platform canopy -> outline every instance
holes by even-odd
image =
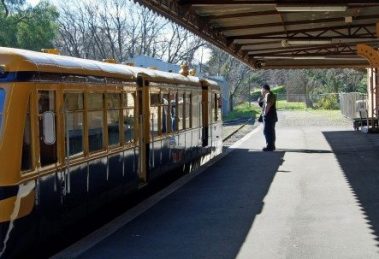
[[[254,68],[308,68],[315,67],[320,68],[343,67],[366,67],[370,65],[366,59],[357,55],[356,48],[357,43],[364,43],[377,49],[379,45],[379,39],[376,32],[376,25],[379,20],[379,0],[312,0],[308,1],[292,0],[134,0],[181,25],[202,38],[234,56]]]

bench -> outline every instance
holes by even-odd
[[[354,118],[353,120],[353,124],[354,130],[358,130],[363,128],[364,127],[378,128],[378,118],[370,117],[368,117],[368,113],[367,110],[359,110],[360,118]]]

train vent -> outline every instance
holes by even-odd
[[[117,61],[114,59],[110,58],[108,59],[103,59],[102,61],[106,63],[117,64]]]
[[[182,66],[181,64],[181,71],[180,69],[179,73],[184,76],[188,76],[189,74],[189,68],[187,64],[183,64]]]
[[[51,54],[60,55],[60,51],[59,50],[54,48],[55,49],[41,49],[41,52]]]

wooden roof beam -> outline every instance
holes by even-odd
[[[287,4],[303,6],[316,5],[338,5],[357,4],[361,5],[368,4],[372,3],[377,4],[377,0],[348,0],[350,1],[342,0],[307,0],[306,2],[298,0],[233,0],[235,1],[227,0],[179,0],[178,3],[180,5],[260,5]]]
[[[346,46],[356,46],[356,44],[362,43],[366,43],[368,42],[375,45],[379,44],[379,39],[372,39],[369,41],[360,41],[346,42],[342,42],[334,44],[317,45],[299,46],[289,46],[284,48],[273,47],[269,48],[251,49],[244,48],[244,50],[251,52],[270,51],[276,51],[280,52],[285,50],[286,49],[290,50],[297,49],[307,48],[308,49],[316,49],[324,47]],[[267,44],[267,42],[263,42],[265,43],[253,44],[239,44],[242,45],[241,47],[248,45],[252,45],[257,46]],[[279,43],[277,40],[275,43]]]
[[[295,52],[314,51],[326,49],[335,50],[337,46],[333,46],[329,45],[330,46],[314,47],[309,48],[303,47],[305,46],[300,47],[285,49],[281,49],[277,51],[263,50],[262,50],[259,52],[251,53],[255,51],[249,51],[248,49],[248,55],[253,56],[257,55],[261,56],[265,56],[275,54],[283,54]]]
[[[283,31],[272,32],[266,33],[257,34],[253,34],[234,36],[228,37],[228,39],[256,39],[260,38],[275,39],[297,39],[300,37],[294,37],[298,34],[306,34],[312,32],[322,32],[323,35],[327,32],[332,32],[336,33],[335,30],[348,30],[346,34],[342,36],[342,33],[338,33],[341,35],[335,37],[331,36],[322,38],[358,38],[362,37],[369,38],[375,38],[375,35],[366,35],[369,33],[361,34],[361,35],[357,33],[361,27],[362,28],[372,27],[376,26],[376,23],[369,23],[371,24],[351,25],[350,27],[344,26],[325,27],[319,28],[313,28],[287,31],[287,34]],[[323,37],[319,34],[317,35],[308,35],[304,38],[310,39],[315,38],[320,39]],[[353,28],[358,29],[353,32],[352,31]]]
[[[379,68],[379,51],[378,51],[371,47],[366,44],[357,44],[357,53],[358,55],[366,58],[369,62],[372,67],[374,67]]]
[[[248,25],[234,26],[229,26],[217,27],[214,29],[216,29],[221,32],[232,30],[247,29],[264,28],[284,26],[298,25],[313,24],[321,23],[336,22],[343,22],[345,21],[345,17],[339,17],[337,18],[329,18],[314,20],[306,20],[287,22],[283,22],[285,23],[280,22],[261,24]],[[353,17],[353,21],[363,20],[374,19],[379,19],[379,14],[377,15],[358,16],[354,18]]]
[[[218,15],[202,15],[202,17],[205,17],[211,20],[222,19],[228,19],[246,17],[250,17],[265,16],[274,15],[278,15],[280,14],[276,11],[262,11],[260,12],[251,12],[237,13]]]

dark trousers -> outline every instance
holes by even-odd
[[[274,147],[275,149],[275,139],[276,141],[275,127],[276,121],[274,120],[265,120],[264,123],[264,135],[266,140],[267,148],[273,149]]]

